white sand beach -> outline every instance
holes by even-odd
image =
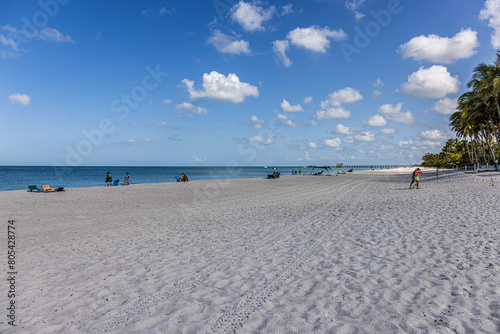
[[[0,297],[0,332],[9,333],[500,333],[500,173],[456,174],[436,178],[432,170],[424,170],[420,189],[408,190],[412,168],[327,176],[283,176],[278,179],[242,179],[70,189],[56,193],[0,192],[0,203],[3,225],[0,240],[4,273]],[[15,220],[16,238],[16,327],[7,324],[7,220]]]

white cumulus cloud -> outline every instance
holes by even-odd
[[[256,31],[260,31],[264,30],[263,23],[271,19],[276,10],[274,6],[267,8],[262,7],[256,2],[252,3],[248,3],[241,1],[232,7],[230,11],[230,15],[234,22],[236,22],[242,26],[244,30],[251,32]]]
[[[368,122],[366,123],[370,126],[377,127],[385,126],[387,123],[387,122],[383,116],[377,114],[369,118]]]
[[[347,119],[351,117],[350,112],[350,111],[343,108],[329,108],[325,110],[321,110],[316,112],[316,116],[318,120],[326,120],[336,118],[345,118]]]
[[[455,112],[458,105],[457,100],[458,99],[445,98],[440,100],[439,100],[433,104],[433,106],[428,110],[433,111],[434,111],[440,114],[446,115],[450,115],[454,113]]]
[[[378,112],[384,115],[388,119],[392,121],[407,124],[413,124],[416,120],[411,111],[404,112],[400,111],[402,110],[403,103],[398,103],[397,105],[387,104],[383,105],[379,107]]]
[[[324,140],[324,144],[330,147],[336,147],[336,148],[341,146],[341,139],[339,138],[336,138],[332,139],[326,139]]]
[[[489,20],[488,26],[492,28],[493,32],[491,35],[491,43],[494,49],[500,49],[500,0],[486,0],[483,7],[480,12],[479,18],[482,20]]]
[[[264,123],[264,121],[259,119],[256,115],[252,115],[251,118],[251,120],[254,124],[254,128],[259,129],[261,129]]]
[[[420,136],[421,138],[431,140],[441,140],[446,139],[444,134],[442,134],[439,130],[435,129],[431,130],[423,131]]]
[[[424,60],[439,63],[451,63],[459,59],[469,58],[476,53],[475,49],[480,45],[477,38],[477,32],[470,29],[463,29],[454,36],[450,38],[446,37],[442,37],[433,34],[426,36],[421,35],[413,38],[408,42],[400,46],[399,50],[402,54],[404,58],[412,58],[417,61]]]
[[[301,104],[293,105],[292,105],[285,99],[284,98],[281,104],[281,107],[284,111],[289,112],[302,112],[303,110],[303,108],[299,105]]]
[[[20,104],[26,106],[30,105],[31,103],[31,98],[26,94],[25,94],[16,93],[9,96],[8,97],[9,100],[11,104]]]
[[[288,57],[286,53],[290,47],[290,44],[316,52],[325,53],[330,46],[330,39],[333,39],[337,41],[343,40],[347,38],[347,34],[342,29],[332,30],[328,27],[321,28],[317,26],[312,26],[307,28],[297,28],[288,32],[285,40],[277,40],[273,42],[273,50],[275,53],[277,58],[282,62],[285,67],[291,66],[293,62]]]
[[[363,99],[363,97],[357,89],[349,87],[347,87],[334,92],[333,92],[328,95],[328,100],[321,102],[321,108],[325,109],[330,106],[339,107],[344,103],[354,103]]]
[[[273,142],[273,138],[272,136],[268,134],[264,139],[262,136],[257,135],[249,138],[250,142],[259,143],[257,144],[271,145]]]
[[[352,134],[352,130],[347,126],[342,125],[344,124],[338,124],[336,127],[336,128],[335,132],[339,134],[348,135]]]
[[[276,118],[285,121],[285,124],[292,127],[298,127],[299,125],[294,122],[292,121],[294,120],[289,119],[287,115],[281,114],[277,114]]]
[[[247,83],[241,82],[238,76],[231,72],[227,77],[215,71],[203,74],[202,90],[194,90],[194,81],[186,79],[182,80],[182,82],[186,87],[189,93],[191,99],[201,99],[205,98],[210,99],[215,99],[229,101],[236,103],[243,102],[247,96],[251,96],[258,97],[259,93],[258,88]]]
[[[375,135],[371,132],[367,131],[365,132],[361,132],[361,133],[354,136],[355,139],[359,141],[366,142],[376,141],[375,140]]]
[[[183,104],[178,104],[176,107],[176,109],[180,110],[184,110],[189,111],[195,114],[202,115],[204,115],[208,113],[208,110],[204,108],[197,106],[193,105],[192,103],[186,102],[181,103]]]
[[[398,103],[397,105],[387,104],[380,106],[378,111],[384,114],[388,115],[392,115],[400,113],[402,109],[403,103]]]
[[[290,42],[293,45],[307,49],[315,52],[326,53],[326,51],[330,46],[330,42],[329,38],[333,39],[337,41],[343,40],[347,38],[346,33],[342,29],[336,30],[332,30],[328,27],[321,28],[317,26],[312,26],[307,28],[297,28],[293,30],[288,33],[287,38]]]
[[[413,141],[411,139],[408,141],[399,141],[398,145],[399,147],[408,146],[413,144]]]
[[[458,76],[452,77],[445,66],[435,65],[429,68],[420,67],[418,71],[413,73],[408,77],[408,81],[402,85],[402,92],[409,96],[424,98],[434,98],[436,99],[443,98],[448,94],[458,92],[460,81],[459,83]]]
[[[219,52],[224,53],[240,55],[241,54],[251,54],[250,46],[248,41],[240,40],[236,40],[236,38],[222,33],[220,30],[214,29],[210,37],[207,42],[215,47]]]
[[[396,132],[397,131],[393,128],[384,128],[386,129],[382,129],[381,132],[387,134],[395,134]]]

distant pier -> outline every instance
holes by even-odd
[[[329,166],[330,168],[355,169],[372,169],[370,168],[377,169],[387,169],[401,167],[411,167],[411,165],[347,165],[341,164],[343,165],[336,164],[338,165]]]

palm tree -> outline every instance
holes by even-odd
[[[468,120],[464,117],[462,111],[457,111],[450,116],[450,125],[452,129],[456,132],[458,138],[462,138],[464,141],[468,156],[470,162],[477,162],[477,154],[474,143],[473,130],[472,126],[470,125]],[[470,140],[470,149],[469,146],[469,138]]]
[[[471,142],[471,149],[473,157],[475,156],[475,162],[479,162],[479,153],[477,150],[479,146],[476,144],[479,131],[478,121],[480,117],[481,101],[475,93],[471,91],[463,94],[459,97],[457,111],[450,118],[451,121],[450,126],[456,131],[458,136],[461,137],[470,138]],[[484,153],[482,155],[484,158]]]
[[[457,133],[457,137],[465,140],[465,145],[470,161],[479,162],[480,155],[482,160],[488,160],[495,161],[497,148],[500,141],[500,105],[499,101],[500,95],[500,51],[498,51],[496,61],[491,65],[481,63],[474,69],[472,78],[467,85],[471,90],[461,95],[458,101],[457,111],[450,116],[450,126]],[[470,150],[468,143],[470,138]]]
[[[500,105],[498,100],[500,96],[500,51],[497,51],[497,58],[493,65],[487,65],[483,63],[479,64],[474,70],[474,73],[472,79],[468,84],[468,88],[472,88],[485,100],[493,99],[499,116],[500,118]]]

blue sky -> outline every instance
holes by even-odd
[[[266,1],[202,0],[176,1],[95,1],[57,0],[23,1],[5,0],[0,6],[0,165],[45,165],[68,166],[117,165],[283,165],[298,166],[316,164],[414,164],[427,152],[439,152],[446,139],[454,136],[448,126],[448,119],[471,77],[474,67],[481,62],[492,63],[500,46],[500,0],[370,0]]]

